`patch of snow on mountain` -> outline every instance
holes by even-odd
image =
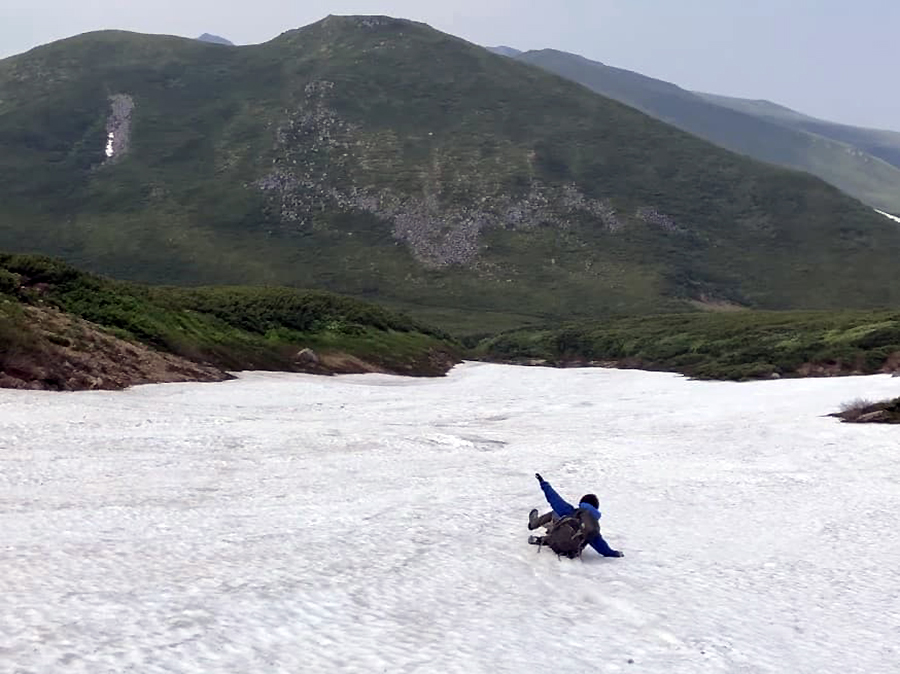
[[[876,209],[876,213],[877,212],[886,217],[894,221],[895,222],[900,223],[900,217],[896,216],[890,214]]]

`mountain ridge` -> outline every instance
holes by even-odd
[[[861,127],[814,117],[768,101],[758,101],[700,93],[698,95],[715,101],[720,105],[737,109],[755,110],[760,115],[811,133],[853,145],[874,156],[900,169],[900,132],[887,129]]]
[[[234,43],[227,39],[220,36],[208,33],[204,33],[197,38],[195,38],[199,41],[215,44],[220,44],[226,46],[236,46]]]
[[[527,51],[514,57],[569,79],[727,149],[764,161],[814,174],[877,209],[892,212],[900,211],[900,135],[825,122],[768,101],[754,101],[689,91],[671,83],[556,49]]]
[[[522,54],[522,51],[511,47],[502,45],[491,47],[486,48],[491,52],[496,54],[513,58]]]

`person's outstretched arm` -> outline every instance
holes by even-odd
[[[559,517],[563,517],[572,513],[575,509],[558,494],[547,481],[546,482],[538,472],[534,475],[538,480],[541,487],[548,502],[554,511]]]
[[[601,555],[605,557],[624,557],[623,553],[612,549],[599,532],[590,542],[590,545]]]

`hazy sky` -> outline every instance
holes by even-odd
[[[900,0],[542,0],[383,0],[379,1],[273,0],[0,0],[0,57],[22,52],[36,45],[91,30],[114,28],[194,37],[204,32],[219,34],[241,44],[266,41],[284,31],[311,23],[329,14],[384,14],[415,19],[483,45],[506,44],[520,49],[557,48],[673,82],[690,89],[735,96],[770,99],[811,114],[843,122],[900,130],[900,92],[896,86],[900,35]]]

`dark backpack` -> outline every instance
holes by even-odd
[[[600,531],[598,520],[588,511],[578,507],[571,514],[559,519],[543,538],[542,545],[549,546],[558,556],[562,556],[572,559],[580,556],[584,548]]]

